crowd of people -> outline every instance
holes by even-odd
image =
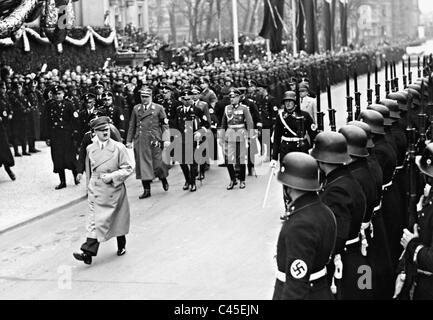
[[[92,214],[104,206],[111,191],[124,205],[124,211],[129,214],[123,182],[133,172],[124,147],[134,149],[136,179],[142,181],[143,193],[139,199],[151,198],[151,184],[158,177],[165,191],[169,191],[169,170],[178,161],[185,179],[184,191],[197,192],[196,180],[205,180],[212,160],[218,160],[218,144],[230,179],[226,190],[246,189],[246,174],[254,175],[254,155],[266,151],[272,170],[279,166],[278,179],[283,185],[283,201],[286,209],[281,218],[283,223],[277,247],[278,270],[274,299],[382,299],[403,298],[411,294],[414,299],[433,299],[432,264],[431,192],[425,192],[420,203],[419,225],[408,224],[407,201],[407,152],[412,138],[406,127],[422,129],[413,114],[421,113],[426,89],[433,85],[429,79],[418,79],[403,90],[389,93],[385,99],[378,98],[352,122],[337,132],[318,130],[318,112],[314,94],[323,86],[316,83],[320,74],[325,71],[330,83],[346,75],[348,63],[366,70],[377,62],[363,52],[344,52],[336,56],[307,56],[294,59],[282,53],[272,60],[252,59],[238,63],[217,59],[210,63],[167,64],[163,63],[135,68],[116,66],[96,71],[67,70],[21,75],[5,66],[1,69],[0,94],[0,160],[12,180],[17,179],[12,171],[14,160],[9,144],[13,147],[15,157],[28,156],[38,152],[34,141],[43,140],[50,146],[54,170],[59,175],[60,183],[55,190],[66,188],[65,170],[71,170],[76,184],[80,183],[83,172],[88,173]],[[101,241],[118,236],[118,256],[125,253],[125,235],[129,229],[129,219],[125,218],[111,234],[101,233],[109,221],[93,221],[86,241],[74,257],[90,265]],[[419,148],[418,168],[429,182],[432,176],[432,146]],[[364,286],[359,285],[359,269],[363,265],[371,269],[371,281]],[[407,281],[394,292],[395,270],[399,270],[398,282],[406,276]],[[401,50],[394,50],[395,56],[387,57],[398,61]],[[204,155],[194,152],[207,144]],[[100,181],[110,185],[109,190],[101,189]],[[111,161],[113,152],[117,154],[119,161]],[[415,280],[417,285],[414,293],[410,290]],[[263,149],[259,151],[257,140],[262,142]],[[117,210],[110,207],[110,216]]]

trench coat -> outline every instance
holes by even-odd
[[[168,166],[163,162],[162,155],[162,148],[158,145],[153,145],[154,142],[170,141],[169,122],[163,107],[158,104],[152,103],[146,111],[141,104],[135,106],[131,114],[128,134],[127,139],[127,143],[134,142],[134,153],[136,165],[136,179],[152,181],[156,177],[163,179],[168,176]]]
[[[89,178],[88,187],[88,194],[89,212],[87,224],[87,238],[97,239],[100,242],[106,241],[114,237],[122,236],[128,234],[130,225],[130,211],[126,188],[124,182],[133,172],[132,162],[129,157],[125,146],[119,142],[109,139],[105,148],[101,150],[96,136],[87,148],[86,174]],[[100,177],[104,174],[109,174],[113,181],[109,183],[104,183]]]

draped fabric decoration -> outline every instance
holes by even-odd
[[[101,43],[105,45],[113,45],[117,50],[118,44],[116,33],[114,29],[113,29],[108,37],[104,37],[98,34],[92,27],[88,26],[87,31],[85,35],[82,39],[76,39],[66,36],[64,42],[76,46],[81,47],[85,45],[90,42],[90,47],[92,51],[96,51],[95,38]],[[15,36],[16,40],[12,40],[12,38],[0,39],[0,46],[11,46],[15,45],[16,41],[22,37],[23,41],[24,51],[27,52],[31,51],[28,35],[34,39],[43,44],[49,45],[51,43],[49,38],[43,37],[37,32],[32,29],[23,27],[17,31]],[[58,52],[61,53],[63,52],[63,47],[60,43],[56,44]]]
[[[305,12],[304,7],[303,0],[295,0],[297,8],[296,10],[297,14],[296,23],[296,36],[298,44],[298,50],[301,51],[305,51],[305,35],[304,31],[305,17]]]
[[[5,17],[0,19],[0,38],[4,38],[11,37],[13,33],[19,30],[25,21],[31,14],[38,4],[39,0],[28,0],[24,1]]]

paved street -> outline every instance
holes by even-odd
[[[17,182],[9,182],[3,170],[0,174],[0,203],[7,203],[0,210],[0,299],[225,299],[271,299],[273,290],[274,278],[273,258],[280,225],[279,215],[283,209],[281,188],[274,178],[266,210],[261,208],[269,171],[267,162],[257,168],[258,178],[248,177],[246,190],[236,189],[230,192],[225,189],[229,181],[227,169],[212,166],[202,187],[194,194],[182,191],[184,181],[178,166],[173,168],[169,176],[170,188],[169,193],[164,192],[159,182],[155,182],[152,187],[152,198],[145,200],[137,200],[142,191],[140,182],[131,177],[127,183],[132,215],[130,234],[127,238],[127,254],[122,257],[116,257],[116,240],[102,244],[98,255],[90,267],[73,259],[72,252],[77,251],[85,238],[85,216],[88,203],[79,200],[85,195],[84,184],[73,186],[71,172],[67,173],[68,188],[61,191],[53,191],[58,179],[52,172],[49,148],[40,143],[38,147],[42,153],[17,160],[15,170],[18,178]],[[337,113],[337,127],[343,125],[346,118],[345,83],[333,87],[333,100]],[[358,79],[364,109],[366,106],[366,75]],[[1,231],[43,214],[50,213],[43,218],[5,232]],[[322,96],[322,108],[327,110],[327,100],[325,92]],[[60,210],[49,211],[69,203],[74,203]],[[383,70],[379,77],[383,83],[385,78]],[[324,127],[328,127],[328,118],[326,114]],[[396,69],[401,78],[401,65]]]

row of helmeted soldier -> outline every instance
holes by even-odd
[[[351,300],[378,299],[433,299],[433,192],[431,188],[433,173],[433,149],[431,125],[433,108],[433,84],[430,67],[432,60],[430,56],[430,63],[420,70],[418,79],[412,83],[411,74],[404,78],[404,90],[398,90],[398,79],[393,78],[391,93],[387,76],[385,100],[380,97],[380,90],[376,90],[376,103],[370,102],[365,110],[357,108],[359,115],[354,121],[351,102],[348,98],[348,123],[336,132],[335,111],[329,106],[331,131],[322,131],[315,137],[312,149],[308,152],[301,142],[303,136],[296,135],[296,117],[290,117],[291,110],[296,110],[295,103],[287,103],[287,107],[280,115],[280,125],[283,133],[279,155],[280,163],[278,179],[283,185],[283,195],[286,209],[277,246],[277,277],[273,299],[347,299]],[[276,156],[270,167],[276,168]],[[301,116],[302,110],[293,112]],[[309,120],[305,117],[303,127]],[[318,117],[322,117],[319,106]]]

